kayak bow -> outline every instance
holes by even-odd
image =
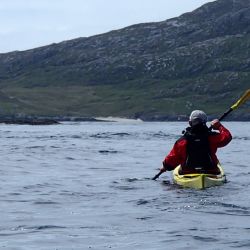
[[[220,174],[216,175],[210,174],[202,174],[204,173],[198,174],[182,174],[184,175],[179,174],[179,172],[180,166],[176,167],[174,171],[173,172],[173,178],[175,183],[183,187],[198,189],[203,189],[215,186],[221,185],[226,182],[226,177],[224,173],[224,171],[220,165],[217,166],[220,170]]]

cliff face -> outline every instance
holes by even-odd
[[[0,86],[3,93],[16,104],[8,104],[6,110],[17,112],[62,114],[95,115],[156,116],[168,116],[187,113],[193,108],[198,106],[212,113],[220,112],[250,86],[249,82],[250,60],[250,0],[220,0],[206,4],[192,12],[184,14],[179,17],[156,23],[139,24],[103,34],[87,38],[81,38],[26,51],[0,54]],[[53,95],[54,99],[52,103],[47,95]],[[249,105],[245,106],[244,113],[249,110]],[[42,102],[43,98],[47,98],[47,102]]]

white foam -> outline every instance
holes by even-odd
[[[140,119],[131,119],[119,117],[114,117],[111,116],[107,117],[95,117],[95,119],[103,121],[116,122],[127,122],[125,123],[144,122]]]

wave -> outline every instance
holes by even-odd
[[[94,118],[100,121],[115,122],[124,122],[129,123],[133,123],[137,122],[135,123],[141,122],[139,123],[144,122],[140,119],[133,119],[118,117],[114,117],[108,116],[110,117],[96,117]]]

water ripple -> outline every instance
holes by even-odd
[[[114,154],[119,153],[119,151],[113,150],[99,150],[98,152],[102,154]]]
[[[105,249],[110,248],[127,250],[132,249],[196,249],[201,248],[205,250],[234,248],[250,249],[249,235],[250,231],[249,220],[250,213],[249,196],[250,189],[248,167],[249,157],[247,144],[249,140],[249,123],[227,123],[235,136],[231,144],[219,151],[219,157],[225,168],[229,182],[225,185],[205,190],[184,189],[172,183],[172,173],[168,172],[157,181],[150,180],[158,170],[154,169],[170,149],[184,127],[184,123],[142,123],[138,124],[106,123],[74,123],[55,126],[1,126],[0,154],[1,158],[0,178],[1,182],[0,193],[0,208],[1,212],[0,237],[4,239],[0,244],[0,248],[13,249],[93,249]]]

